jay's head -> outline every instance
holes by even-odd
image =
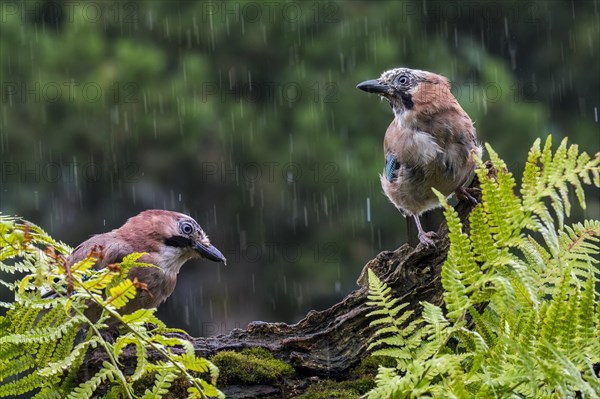
[[[138,241],[139,247],[151,249],[161,258],[158,263],[164,268],[174,267],[178,269],[185,261],[195,258],[203,258],[213,261],[226,263],[226,259],[220,251],[210,243],[209,238],[200,226],[193,218],[181,213],[163,210],[147,210],[129,219],[122,227],[117,230],[120,236],[132,240]]]
[[[387,100],[390,104],[396,117],[400,117],[409,111],[428,114],[434,113],[452,106],[457,103],[450,91],[450,85],[448,79],[440,75],[425,71],[406,68],[396,68],[384,72],[379,79],[368,80],[358,84],[357,88],[370,93],[378,94]]]

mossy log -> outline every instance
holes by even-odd
[[[268,349],[277,358],[289,363],[299,372],[308,376],[317,376],[337,379],[346,377],[348,373],[367,353],[367,347],[374,332],[367,314],[373,309],[366,305],[368,290],[366,279],[366,268],[370,268],[385,282],[392,288],[393,296],[410,303],[409,309],[416,309],[421,301],[426,301],[441,305],[443,293],[440,280],[440,271],[448,250],[448,241],[442,227],[439,232],[441,239],[437,241],[437,248],[431,249],[420,246],[415,249],[406,244],[392,252],[383,252],[367,264],[358,282],[360,287],[329,309],[309,312],[304,319],[295,324],[255,322],[250,323],[246,329],[234,329],[229,334],[203,338],[195,338],[193,342],[198,354],[207,357],[223,350],[239,350],[250,347],[262,347]]]
[[[366,304],[368,292],[366,273],[368,267],[392,288],[392,296],[411,304],[405,310],[413,310],[420,315],[420,301],[426,301],[442,307],[443,301],[443,289],[441,283],[441,268],[446,258],[449,246],[447,226],[443,222],[437,231],[436,246],[430,249],[421,244],[415,247],[405,244],[396,250],[382,252],[366,264],[357,282],[359,288],[352,292],[340,302],[326,310],[310,312],[296,324],[257,322],[250,323],[246,329],[234,329],[228,334],[210,337],[190,338],[198,355],[209,358],[224,350],[239,351],[246,348],[262,347],[272,353],[274,357],[291,365],[297,371],[293,380],[277,382],[275,391],[262,383],[255,391],[249,387],[219,387],[231,398],[253,397],[259,398],[272,397],[288,397],[290,387],[298,393],[294,387],[307,386],[306,381],[327,379],[342,380],[350,378],[351,372],[368,354],[367,348],[375,331],[366,315],[374,309]],[[468,216],[474,205],[461,200],[455,207],[466,229],[468,229]],[[126,368],[135,368],[135,351],[125,350],[121,361]],[[88,360],[88,368],[93,368],[93,363],[104,360],[104,356],[100,355],[95,360],[93,355]],[[477,179],[470,185],[474,192],[479,192]]]

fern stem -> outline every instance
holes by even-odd
[[[119,367],[118,363],[113,354],[108,344],[104,339],[95,324],[85,316],[83,312],[78,307],[74,307],[75,311],[86,319],[88,323],[96,335],[99,337],[100,343],[104,348],[111,362],[115,368],[118,372],[117,374],[119,379],[120,379],[129,399],[133,399],[134,396],[130,389],[129,385],[125,377]],[[94,298],[88,290],[78,281],[80,285],[90,296],[98,305],[100,303],[94,299]],[[109,309],[103,308],[107,310]]]
[[[129,326],[128,323],[123,322],[120,314],[104,306],[103,302],[96,300],[94,296],[87,290],[85,286],[81,284],[81,286],[90,296],[94,302],[108,312],[110,316],[114,317],[141,341],[150,346],[168,360],[169,358],[169,353],[155,344],[155,343],[147,340],[137,331]],[[187,377],[202,395],[202,397],[207,399],[207,397],[204,393],[202,388],[194,379],[194,377],[189,374],[186,368],[182,367],[178,362],[171,362],[181,373]],[[113,363],[114,366],[118,368],[111,351],[110,351],[100,333],[96,328],[92,322],[88,320],[90,324],[98,336],[100,336],[101,341]],[[119,376],[124,381],[124,385],[128,393],[130,399],[134,399],[128,389],[128,385],[124,378],[123,374],[119,370]]]

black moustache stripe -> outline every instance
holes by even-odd
[[[412,98],[410,94],[404,92],[400,92],[400,96],[403,104],[406,109],[410,110],[413,108],[414,104],[412,100]]]
[[[192,240],[186,237],[182,236],[173,236],[164,240],[165,245],[175,247],[181,248],[184,247],[191,247],[192,245]]]

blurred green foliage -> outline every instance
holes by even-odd
[[[362,265],[382,250],[393,249],[406,241],[404,220],[383,195],[377,178],[383,167],[382,138],[392,115],[386,103],[355,89],[355,85],[397,65],[429,70],[449,77],[458,100],[474,120],[481,139],[490,143],[518,171],[534,138],[547,135],[566,136],[592,154],[600,149],[599,2],[481,1],[295,2],[266,0],[225,2],[159,1],[132,2],[6,1],[0,4],[0,158],[0,211],[18,214],[45,227],[54,236],[76,245],[90,234],[114,228],[142,209],[155,207],[185,211],[197,218],[219,248],[224,248],[231,267],[219,270],[205,265],[183,268],[186,276],[160,314],[169,322],[197,334],[218,333],[253,319],[295,321],[309,309],[326,307],[353,289]],[[588,213],[599,213],[598,192],[590,193]]]

